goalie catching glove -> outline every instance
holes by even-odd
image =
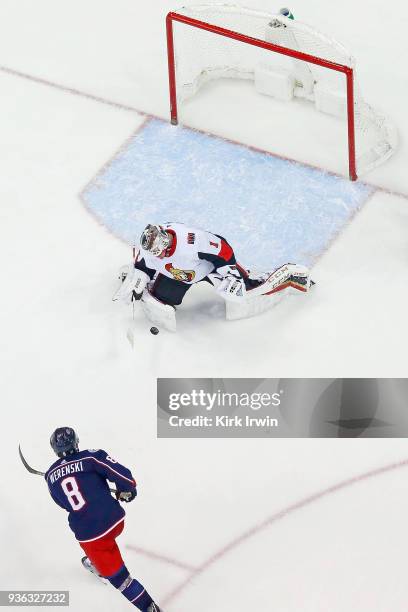
[[[120,300],[126,304],[130,304],[135,300],[140,300],[147,284],[150,280],[149,276],[144,272],[138,269],[135,269],[132,264],[130,264],[120,269],[119,278],[122,282],[122,285],[113,297],[113,301]]]

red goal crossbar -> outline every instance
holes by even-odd
[[[171,123],[177,126],[178,120],[176,74],[175,62],[173,25],[174,21],[248,44],[297,59],[321,66],[335,71],[344,73],[346,77],[347,97],[348,152],[349,162],[349,178],[353,181],[357,180],[356,165],[355,136],[354,107],[354,75],[351,67],[326,60],[322,58],[287,48],[233,31],[174,12],[169,12],[166,18],[168,61],[170,100],[170,109]]]

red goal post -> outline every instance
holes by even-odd
[[[173,21],[203,30],[247,44],[273,52],[320,66],[344,74],[346,79],[347,99],[348,158],[349,178],[353,181],[357,180],[355,134],[354,105],[354,70],[349,66],[340,64],[312,55],[291,49],[237,32],[184,15],[174,12],[169,12],[166,19],[167,42],[171,124],[178,125],[177,87]]]

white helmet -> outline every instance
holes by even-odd
[[[143,249],[148,251],[154,255],[159,257],[161,255],[168,249],[171,243],[171,236],[166,232],[162,226],[156,225],[148,224],[141,235],[140,243]]]

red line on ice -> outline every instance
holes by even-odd
[[[127,545],[126,547],[127,549],[154,560],[161,562],[166,563],[174,567],[193,573],[200,569],[199,567],[195,567],[191,565],[186,564],[177,560],[158,553],[153,552],[143,548],[132,545]]]
[[[143,115],[149,118],[154,118],[164,120],[163,118],[128,105],[110,100],[105,98],[54,82],[44,78],[32,75],[4,66],[0,65],[1,72],[60,90],[70,94],[80,96],[109,106]],[[220,135],[212,134],[207,131],[187,126],[189,129],[239,145],[255,151],[269,155],[300,165],[316,169],[328,174],[345,178],[345,176],[332,171],[326,170],[318,166],[304,162],[297,161],[289,157],[272,152],[255,146],[249,145],[243,143]],[[359,182],[375,189],[373,190],[408,199],[408,195],[400,192],[370,184],[364,181]]]
[[[39,77],[35,76],[13,69],[0,65],[0,71],[15,76],[31,81],[35,83],[44,85],[78,96],[87,98],[94,101],[115,107],[119,109],[140,113],[136,108],[117,102],[113,101],[88,93]],[[144,112],[139,114],[145,114]]]
[[[163,607],[171,602],[198,577],[239,546],[264,530],[295,512],[339,491],[389,472],[397,470],[408,466],[408,458],[399,462],[380,467],[344,480],[308,496],[276,512],[263,521],[257,524],[230,541],[209,557],[206,561],[196,568],[171,591],[163,600]]]

